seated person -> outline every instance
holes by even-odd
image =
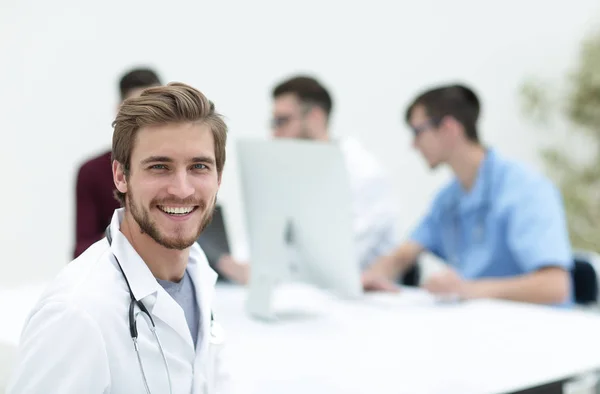
[[[335,140],[330,136],[328,128],[332,107],[332,99],[328,91],[315,79],[303,76],[298,76],[285,81],[275,87],[272,94],[273,100],[273,137],[278,138],[290,138],[326,141],[339,144],[346,161],[353,195],[354,229],[360,265],[363,269],[381,256],[390,252],[398,241],[396,226],[397,218],[391,184],[381,165],[377,159],[360,145],[357,140],[350,138]],[[229,279],[242,284],[247,284],[249,276],[249,265],[237,262],[231,255],[224,255],[218,262],[215,268],[219,273]]]
[[[418,96],[406,111],[406,119],[414,134],[414,144],[432,169],[442,164],[450,165],[455,177],[436,196],[429,211],[407,241],[402,244],[392,253],[380,259],[363,273],[363,284],[366,290],[394,290],[391,282],[412,264],[422,251],[428,251],[446,261],[449,267],[423,283],[425,288],[435,295],[458,297],[463,299],[494,298],[541,304],[571,304],[572,296],[570,272],[573,262],[561,196],[553,184],[541,174],[500,154],[496,150],[484,147],[480,142],[476,125],[480,110],[479,100],[473,91],[462,85],[437,87]]]
[[[76,183],[76,231],[73,258],[77,257],[90,246],[97,241],[104,237],[104,232],[111,220],[114,211],[120,207],[120,203],[114,196],[115,189],[112,172],[112,159],[110,150],[90,159],[79,168]],[[154,71],[147,69],[134,69],[122,76],[119,83],[121,102],[129,98],[139,96],[144,89],[152,86],[161,85],[159,78]]]

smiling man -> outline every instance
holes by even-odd
[[[63,270],[49,287],[28,317],[22,335],[18,359],[7,393],[45,393],[49,391],[65,393],[221,393],[228,390],[228,380],[223,368],[222,352],[223,336],[213,316],[212,307],[216,274],[209,266],[196,240],[211,218],[224,167],[227,127],[213,105],[202,93],[187,85],[174,83],[167,86],[147,89],[138,97],[126,100],[121,107],[114,123],[112,167],[117,196],[123,207],[116,210],[104,238],[91,246]]]

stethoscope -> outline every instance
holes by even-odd
[[[129,328],[134,347],[137,357],[145,388],[147,394],[151,394],[141,358],[138,345],[137,316],[140,314],[144,314],[149,328],[153,334],[158,346],[166,371],[169,387],[169,393],[172,394],[172,386],[171,377],[168,364],[161,342],[157,333],[154,321],[148,310],[143,303],[135,298],[127,278],[117,257],[113,254],[128,288],[131,300],[129,308]],[[106,230],[106,236],[110,246],[112,243],[112,238],[109,225]],[[135,310],[136,304],[140,310],[136,313]]]
[[[168,364],[161,342],[157,333],[155,324],[153,319],[147,308],[145,306],[142,301],[136,300],[133,294],[131,287],[119,261],[117,257],[113,254],[128,288],[131,300],[129,308],[129,329],[138,361],[144,384],[147,394],[151,394],[141,358],[138,343],[137,319],[138,315],[143,314],[148,325],[157,343],[164,365],[167,376],[169,387],[169,393],[172,394],[172,387],[171,376]],[[110,229],[110,225],[106,230],[105,235],[110,246],[112,243],[112,238]],[[213,315],[211,311],[211,327],[213,327],[214,321]],[[137,304],[139,311],[135,313],[135,307]],[[212,328],[211,330],[211,335],[215,335]]]
[[[484,242],[485,236],[485,231],[486,221],[490,210],[491,202],[493,164],[491,160],[482,164],[486,166],[483,175],[483,191],[482,206],[478,208],[478,215],[475,226],[473,230],[473,238],[477,244]],[[458,268],[459,263],[460,239],[461,230],[460,227],[460,197],[456,196],[454,200],[447,209],[447,213],[450,217],[452,221],[452,225],[450,230],[452,239],[451,242],[450,261],[455,268]]]

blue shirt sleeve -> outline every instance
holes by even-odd
[[[545,179],[529,183],[525,193],[521,193],[520,197],[514,201],[507,225],[507,244],[518,262],[526,272],[531,272],[547,266],[559,266],[569,270],[573,267],[573,258],[568,233],[565,214],[560,193],[551,182]]]
[[[434,201],[426,215],[416,227],[411,234],[409,238],[410,240],[419,244],[426,250],[442,259],[447,259],[443,250],[442,238],[441,234],[442,228],[439,197],[434,200]]]

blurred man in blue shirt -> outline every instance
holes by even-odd
[[[542,304],[567,304],[572,303],[571,272],[573,261],[561,196],[555,187],[545,176],[480,144],[476,125],[480,110],[479,100],[474,92],[465,86],[454,85],[435,88],[419,95],[406,111],[406,120],[414,134],[414,144],[432,169],[445,163],[453,169],[454,177],[436,196],[428,212],[406,241],[391,254],[378,260],[362,277],[365,290],[393,290],[392,281],[410,266],[422,251],[428,251],[448,262],[447,269],[433,276],[423,284],[425,288],[436,295],[458,297],[463,299],[482,298],[496,298]]]

